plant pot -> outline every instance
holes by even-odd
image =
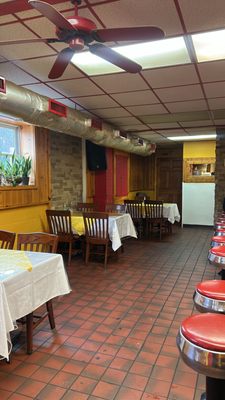
[[[22,185],[29,185],[29,177],[25,177],[27,176],[23,177],[22,178]]]

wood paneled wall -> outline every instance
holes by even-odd
[[[153,154],[150,156],[144,157],[133,154],[130,155],[130,180],[129,191],[138,191],[145,190],[147,191],[154,190],[155,180],[155,155]]]

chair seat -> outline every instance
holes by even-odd
[[[212,299],[225,301],[225,281],[219,280],[207,280],[209,281],[204,281],[199,283],[196,288],[197,291],[202,295],[206,297],[212,298]]]
[[[224,246],[220,246],[214,247],[211,249],[210,248],[210,253],[211,253],[216,256],[225,257],[225,244]]]
[[[181,327],[181,331],[185,338],[194,344],[204,349],[209,350],[221,352],[225,352],[225,316],[220,314],[205,313],[188,317],[182,323]]]

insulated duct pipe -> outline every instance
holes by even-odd
[[[51,130],[90,140],[95,143],[104,146],[109,147],[144,156],[148,156],[155,152],[155,145],[148,142],[143,142],[141,145],[136,143],[131,138],[127,139],[121,138],[113,127],[103,122],[102,130],[91,127],[91,119],[83,113],[66,106],[67,113],[66,117],[59,116],[49,111],[49,99],[25,88],[19,86],[9,81],[5,81],[5,91],[0,92],[0,112],[1,112],[23,119],[23,121],[34,125],[47,128]]]

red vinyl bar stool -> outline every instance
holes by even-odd
[[[190,316],[182,322],[177,338],[177,344],[181,357],[186,364],[197,372],[206,376],[206,392],[201,396],[201,400],[220,400],[225,399],[225,316],[220,314],[207,313]]]
[[[215,227],[216,231],[218,229],[225,229],[225,223],[220,222],[216,222]]]
[[[198,311],[202,313],[208,312],[219,313],[225,313],[225,280],[208,280],[199,283],[196,288],[193,298],[195,306]]]
[[[208,257],[209,262],[214,265],[221,268],[221,271],[218,273],[221,275],[221,279],[224,280],[225,280],[225,246],[220,245],[222,246],[213,247],[209,250]]]
[[[213,236],[211,240],[211,247],[225,246],[225,237],[223,236]]]

